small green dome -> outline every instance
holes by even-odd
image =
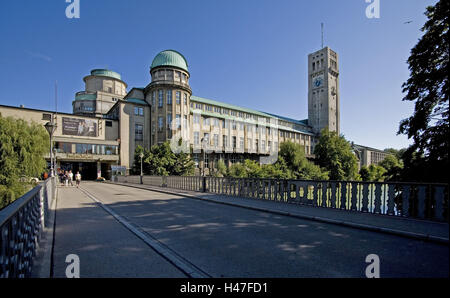
[[[106,69],[95,69],[91,71],[91,75],[96,76],[104,76],[114,78],[121,80],[121,75],[116,72]]]
[[[154,59],[151,65],[151,69],[152,69],[159,66],[170,66],[177,67],[186,71],[188,71],[188,66],[187,61],[182,54],[176,51],[172,50],[165,50],[161,52],[154,58]]]

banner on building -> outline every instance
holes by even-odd
[[[62,127],[63,135],[81,136],[92,137],[98,137],[97,128],[97,120],[72,118],[62,117]]]

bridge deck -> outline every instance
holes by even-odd
[[[381,277],[449,277],[449,245],[425,241],[277,214],[187,198],[178,194],[165,193],[118,185],[97,183],[82,183],[82,189],[60,187],[56,217],[56,231],[54,255],[54,276],[63,277],[66,268],[65,257],[69,254],[80,255],[80,277],[184,277],[183,264],[191,265],[208,276],[217,277],[365,277],[365,257],[370,254],[377,254],[380,258]],[[125,223],[143,233],[164,248],[169,254],[156,253],[150,246],[117,221],[111,214],[119,215]],[[242,200],[247,204],[265,203],[282,209],[290,205],[276,204],[251,200]],[[224,200],[233,201],[238,199],[216,197],[217,201]],[[91,198],[98,200],[98,204]]]
[[[301,205],[272,202],[265,200],[244,198],[183,190],[179,190],[139,184],[127,183],[116,183],[114,184],[129,186],[175,194],[202,199],[219,203],[233,205],[262,211],[275,212],[280,214],[293,216],[306,219],[312,219],[323,222],[340,224],[346,226],[384,232],[411,237],[445,243],[449,243],[449,223],[444,223],[431,221],[411,219],[392,216],[364,213]]]

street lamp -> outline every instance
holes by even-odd
[[[53,153],[53,135],[56,130],[57,126],[54,122],[53,124],[53,118],[51,122],[47,122],[44,126],[49,134],[50,138],[50,159],[51,169],[50,176],[52,177],[54,176],[54,172]]]
[[[140,184],[143,184],[143,160],[144,154],[141,152],[139,156],[140,158],[141,165],[140,178]]]
[[[205,137],[201,139],[201,141],[203,152],[203,166],[202,174],[203,178],[205,176],[206,164],[206,148],[205,148],[208,141],[208,139],[209,138]]]

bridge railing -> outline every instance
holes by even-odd
[[[49,227],[49,208],[56,197],[56,177],[48,179],[0,211],[0,278],[19,278],[30,277],[34,258],[44,228]]]
[[[172,176],[166,177],[143,176],[142,183],[148,185],[195,191],[199,191],[231,196],[273,201],[318,207],[377,214],[441,221],[449,221],[449,191],[448,184],[428,184],[387,182],[331,181],[289,180],[252,178],[187,177],[176,177]],[[131,183],[140,183],[140,176],[118,176],[116,182]]]

